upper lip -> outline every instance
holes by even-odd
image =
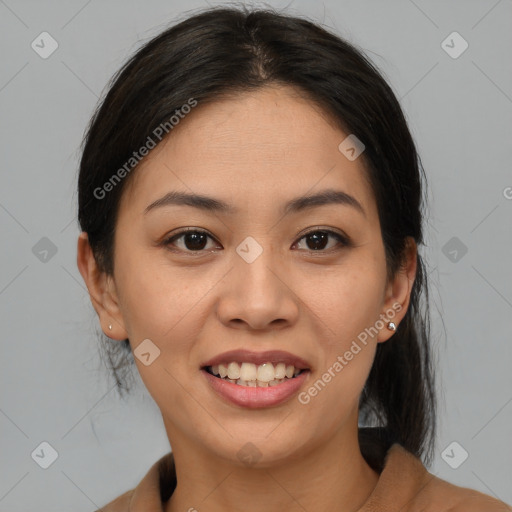
[[[205,367],[234,362],[245,362],[252,363],[256,365],[260,365],[266,363],[273,363],[271,364],[283,363],[287,365],[292,365],[297,369],[309,369],[310,365],[303,359],[295,355],[285,351],[275,350],[260,352],[255,352],[242,349],[225,352],[217,355],[207,361],[200,366]]]

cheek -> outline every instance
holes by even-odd
[[[186,390],[188,386],[184,377],[196,371],[197,361],[192,361],[193,340],[200,338],[204,325],[208,294],[216,280],[212,282],[195,272],[160,262],[152,255],[131,255],[120,258],[116,271],[116,278],[119,282],[121,310],[133,352],[144,339],[150,339],[160,350],[158,357],[148,367],[135,356],[135,361],[142,380],[153,399],[164,408],[171,403],[174,410],[189,407],[190,395]]]
[[[315,312],[320,321],[316,323],[320,356],[318,369],[305,392],[302,403],[307,406],[306,402],[316,409],[331,411],[331,418],[326,422],[335,425],[346,411],[357,407],[360,394],[370,371],[376,351],[375,331],[371,329],[379,318],[381,312],[385,281],[384,269],[379,259],[369,254],[367,258],[361,257],[347,259],[344,264],[332,269],[319,271],[316,276],[311,275],[305,283],[311,291],[311,283],[316,283],[313,293],[306,295],[308,308]]]
[[[375,323],[381,313],[385,284],[385,271],[378,259],[371,256],[367,258],[354,255],[346,260],[341,264],[328,268],[322,268],[315,272],[309,272],[306,279],[302,276],[303,286],[300,290],[299,295],[313,312],[314,311],[322,321],[330,344],[337,344],[341,349],[362,331]]]
[[[132,347],[148,337],[162,349],[171,340],[173,353],[180,353],[189,344],[189,340],[194,339],[194,329],[198,329],[201,323],[197,321],[202,310],[201,301],[212,287],[215,281],[191,269],[176,267],[149,253],[143,251],[139,254],[133,254],[120,257],[116,268],[116,279],[119,284],[121,309]]]

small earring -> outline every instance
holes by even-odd
[[[112,331],[112,326],[110,323],[108,327],[110,331],[111,329]]]
[[[395,323],[391,322],[390,322],[387,324],[387,328],[392,331],[396,331],[397,328]]]

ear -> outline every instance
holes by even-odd
[[[400,323],[404,317],[409,306],[411,293],[416,275],[417,265],[417,245],[412,237],[407,237],[403,263],[393,279],[387,284],[381,317],[384,322],[384,326],[379,332],[377,339],[378,343],[386,341],[396,332],[388,329],[388,323],[393,322],[398,330]]]
[[[113,276],[108,275],[99,269],[88,240],[87,232],[83,232],[79,235],[77,247],[77,264],[80,272],[88,289],[91,301],[94,308],[98,315],[102,329],[107,337],[118,340],[125,340],[128,336],[120,309],[119,309],[117,293]],[[113,329],[108,329],[110,324]]]

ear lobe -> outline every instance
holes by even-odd
[[[417,247],[416,243],[412,237],[408,237],[406,244],[404,258],[402,265],[392,280],[388,284],[385,297],[384,307],[385,325],[378,334],[377,341],[382,342],[387,341],[395,332],[388,329],[388,322],[393,322],[398,329],[400,323],[404,317],[409,306],[412,289],[415,280],[417,267]]]
[[[106,336],[113,339],[124,340],[128,337],[123,318],[118,303],[117,294],[113,277],[100,270],[98,266],[88,240],[88,236],[86,232],[82,232],[79,236],[77,246],[77,266],[88,289],[92,305],[98,315],[102,329]],[[108,329],[110,324],[113,329]]]

